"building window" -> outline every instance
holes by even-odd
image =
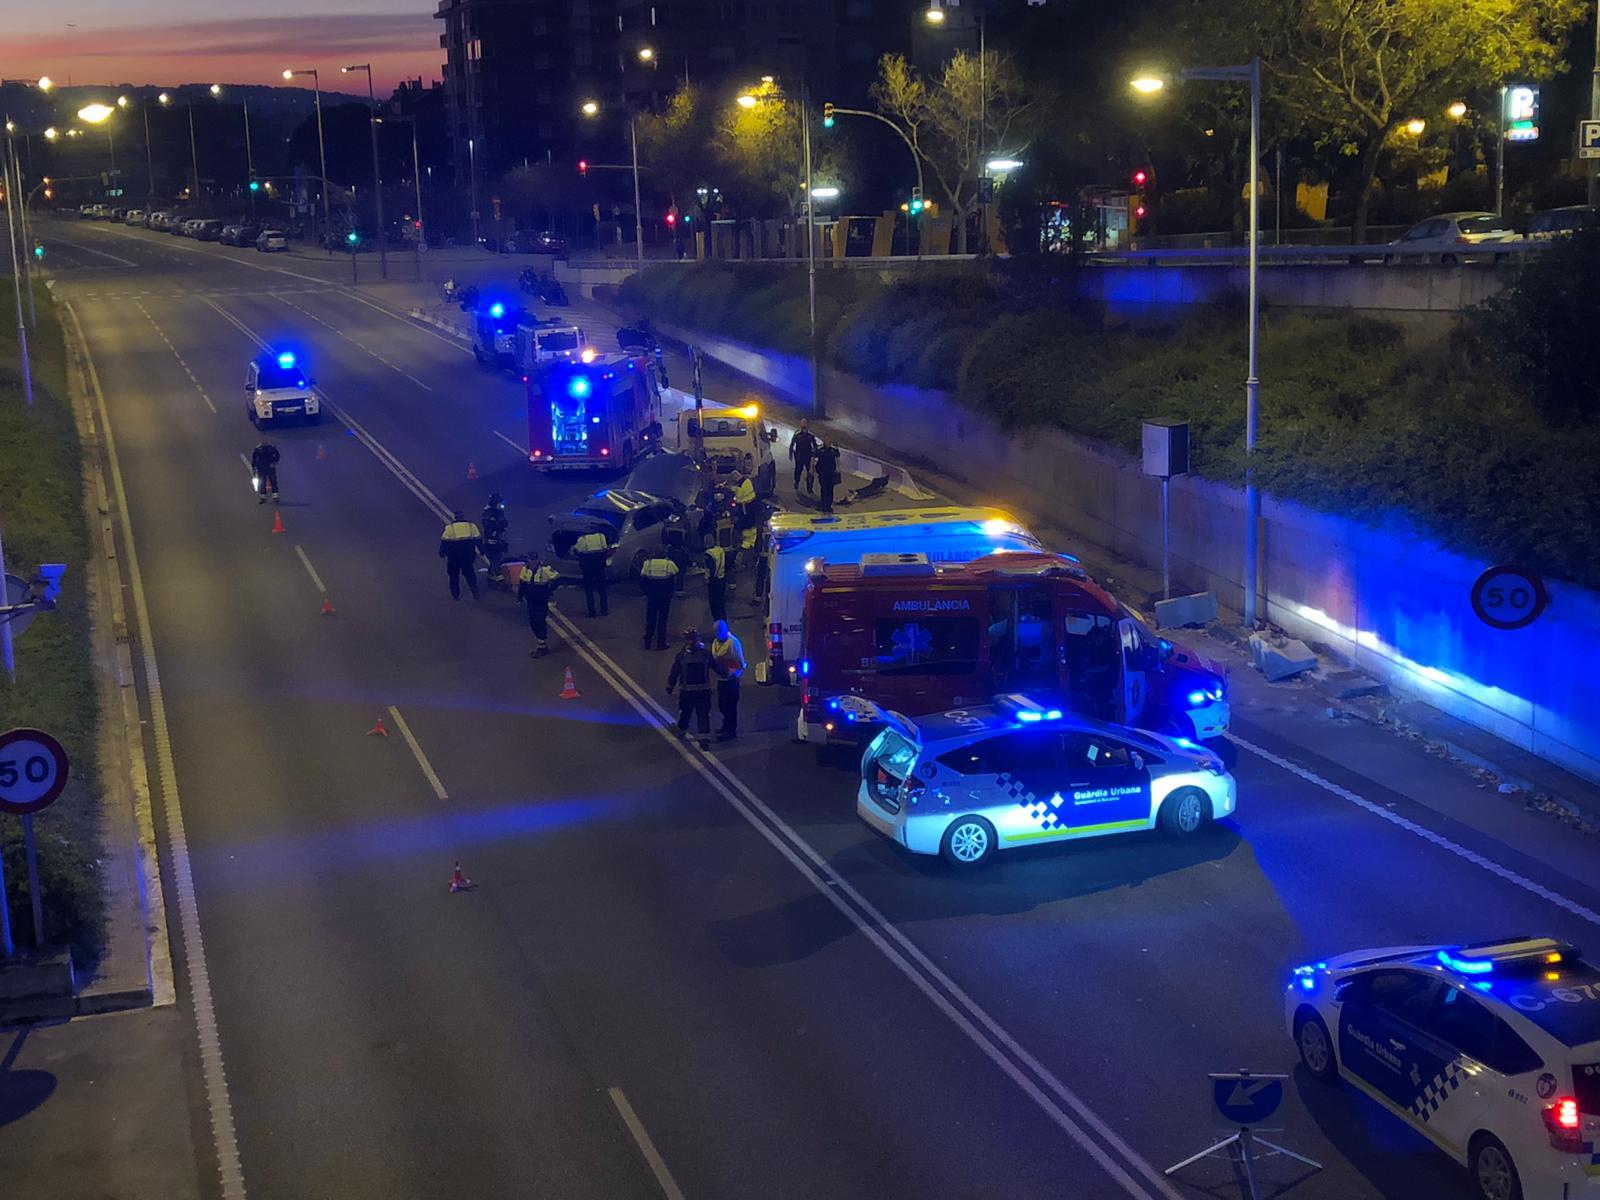
[[[845,15],[848,20],[870,21],[874,14],[874,8],[871,0],[849,0],[845,7]]]
[[[465,56],[468,62],[473,62],[480,61],[482,57],[482,47],[481,40],[477,38],[469,39],[465,44]]]

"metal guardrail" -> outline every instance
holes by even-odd
[[[1303,265],[1427,265],[1440,264],[1495,265],[1549,249],[1550,241],[1518,241],[1410,249],[1401,245],[1289,246],[1261,246],[1257,252],[1262,266]],[[1247,266],[1249,249],[1236,247],[1210,248],[1157,248],[1089,254],[1085,261],[1100,265],[1164,265]]]

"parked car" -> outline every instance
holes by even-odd
[[[236,224],[228,224],[222,226],[217,240],[223,245],[237,245],[240,226]]]
[[[218,241],[223,227],[221,220],[211,219],[206,219],[198,222],[194,235],[199,241]]]
[[[145,216],[145,211],[138,209],[130,209],[125,214],[123,218],[123,223],[130,225],[143,225]]]
[[[1600,222],[1600,215],[1585,205],[1571,205],[1534,213],[1529,220],[1526,235],[1528,241],[1549,241],[1559,237],[1569,236],[1579,229],[1596,227]]]
[[[286,252],[288,248],[287,234],[283,230],[274,228],[264,228],[258,235],[255,242],[256,249],[260,252]]]
[[[231,244],[243,247],[253,247],[262,229],[261,223],[252,221],[246,221],[237,225],[235,239]]]
[[[157,231],[164,231],[169,220],[170,214],[160,209],[146,214],[144,224],[146,228]]]
[[[568,243],[566,239],[554,233],[547,231],[531,235],[531,247],[533,253],[545,253],[565,257],[568,252]]]
[[[1492,255],[1470,255],[1465,249],[1474,246],[1509,243],[1519,240],[1519,236],[1505,219],[1493,213],[1472,211],[1440,214],[1417,223],[1390,246],[1408,251],[1429,251],[1422,260],[1446,264],[1488,260]],[[1386,255],[1385,262],[1417,261],[1409,256]]]

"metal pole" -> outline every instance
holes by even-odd
[[[38,872],[36,846],[32,815],[25,815],[21,818],[24,837],[25,860],[28,878],[34,945],[36,950],[44,948],[44,929]]]
[[[1284,155],[1281,140],[1276,147],[1275,180],[1275,245],[1281,246],[1282,227],[1281,223],[1282,213],[1282,182]]]
[[[0,854],[0,954],[9,959],[14,955],[15,949],[11,927],[5,879],[3,854]]]
[[[109,119],[106,124],[106,129],[108,140],[108,147],[110,162],[110,174],[114,185],[117,172],[115,159],[114,138],[114,134]]]
[[[17,157],[14,140],[8,134],[8,146],[10,153],[11,173],[15,176],[20,234],[20,243],[18,249],[21,259],[23,289],[27,297],[28,325],[30,329],[37,329],[34,293],[32,279],[35,269],[33,265],[31,227],[28,212],[28,196],[23,190],[21,159]],[[7,176],[6,191],[11,191],[10,176]]]
[[[1502,85],[1499,91],[1499,129],[1496,162],[1495,211],[1497,216],[1503,216],[1503,206],[1506,132],[1505,127],[1505,115],[1507,87]]]
[[[414,180],[417,216],[415,250],[417,273],[419,281],[423,278],[423,247],[426,230],[422,205],[422,195],[416,120],[414,115],[411,120]]]
[[[147,205],[153,209],[154,197],[153,164],[153,154],[151,144],[148,117],[149,109],[147,104],[142,104],[141,107],[146,141],[147,161]]]
[[[328,205],[328,191],[329,183],[326,170],[325,147],[322,114],[320,99],[320,79],[316,69],[312,69],[314,88],[314,100],[317,122],[319,150],[319,165],[321,173],[320,187],[322,202],[323,225],[322,229],[323,241],[328,244],[328,236],[331,228]],[[327,248],[327,253],[331,256],[331,242]]]
[[[980,166],[980,178],[988,178],[986,146],[987,134],[986,40],[986,29],[985,10],[981,0],[977,9],[979,43],[980,127],[978,133],[978,159]],[[978,238],[979,252],[988,250],[988,239],[987,204],[979,204],[980,224]]]
[[[816,318],[816,277],[813,181],[813,166],[808,93],[802,85],[801,98],[801,112],[804,158],[807,252],[809,339],[812,386],[812,413],[818,419],[826,419],[826,409],[822,391]]]
[[[198,207],[199,201],[199,190],[200,178],[198,172],[197,150],[193,118],[193,106],[192,101],[187,107],[187,113],[191,144],[191,155],[193,178],[193,189],[191,195],[192,202]]]
[[[247,184],[254,183],[255,179],[248,107],[248,101],[247,97],[242,100],[245,145],[247,157]],[[249,192],[252,220],[256,217],[256,192],[254,188],[246,188]]]
[[[17,221],[13,205],[20,202],[10,181],[10,164],[15,158],[14,152],[6,156],[6,182],[5,191],[14,288],[21,371],[26,402],[30,408],[33,403],[32,384],[23,314],[22,293],[22,275],[18,264]],[[0,622],[0,629],[4,629],[6,667],[11,670],[11,657],[9,623]]]
[[[0,660],[3,664],[8,683],[15,685],[15,672],[14,651],[10,620],[0,620]],[[5,563],[3,537],[0,537],[0,598],[4,598],[9,604],[9,594],[4,583],[5,575]],[[0,883],[0,896],[3,896],[3,883]]]
[[[1260,501],[1253,473],[1253,458],[1257,439],[1259,378],[1258,373],[1259,309],[1258,279],[1259,221],[1259,147],[1261,79],[1259,58],[1251,58],[1249,74],[1250,88],[1250,191],[1248,297],[1249,320],[1248,351],[1249,362],[1246,383],[1246,466],[1245,499],[1246,514],[1243,617],[1246,628],[1254,627],[1257,619],[1257,572]]]
[[[1161,480],[1162,563],[1163,599],[1170,599],[1170,524],[1169,491],[1170,479],[1164,475]]]
[[[382,192],[376,120],[377,114],[376,102],[373,87],[371,64],[366,64],[365,69],[368,79],[370,112],[369,123],[373,160],[375,199],[377,226],[376,234],[380,265],[380,274],[383,279],[387,279],[387,263],[384,242],[384,221],[382,199]]]
[[[479,212],[475,158],[475,138],[468,137],[469,155],[469,181],[471,212],[471,234],[474,248],[478,245],[479,223]]]
[[[643,268],[642,212],[641,207],[639,170],[636,131],[636,118],[630,110],[629,120],[635,212],[635,229],[636,257],[639,268]]]
[[[1595,54],[1591,82],[1591,119],[1600,120],[1600,0],[1596,2],[1596,19]],[[1587,196],[1587,204],[1590,210],[1589,216],[1592,221],[1594,211],[1600,204],[1600,163],[1591,160],[1588,165]]]

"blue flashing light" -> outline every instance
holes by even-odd
[[[504,303],[496,302],[490,306],[489,311],[490,315],[497,319],[503,316],[505,311]]]
[[[1046,720],[1056,720],[1061,719],[1063,715],[1062,710],[1056,709],[1049,709],[1044,715]]]
[[[1022,723],[1035,723],[1044,720],[1046,715],[1043,711],[1026,710],[1017,713],[1017,720]]]
[[[569,396],[581,399],[590,395],[592,389],[589,379],[582,375],[575,375],[569,381],[567,388]]]
[[[292,368],[295,364],[296,358],[292,352],[285,351],[277,355],[277,362],[280,367],[286,369]]]
[[[1492,972],[1494,963],[1489,960],[1470,960],[1458,958],[1445,950],[1440,950],[1436,956],[1438,961],[1446,967],[1461,974],[1474,975],[1483,975]]]
[[[827,701],[826,706],[830,711],[838,711],[841,706],[838,699],[831,699]]]
[[[1484,992],[1489,992],[1493,986],[1489,980],[1474,980],[1470,982],[1470,986],[1477,990]]]
[[[810,676],[812,665],[810,659],[802,659],[799,664],[799,672],[801,676]]]
[[[1188,693],[1187,700],[1188,704],[1192,707],[1198,707],[1204,705],[1208,699],[1206,691],[1197,690]]]
[[[1173,739],[1175,743],[1183,747],[1194,750],[1198,750],[1202,747],[1190,739],[1183,737],[1178,737]]]

